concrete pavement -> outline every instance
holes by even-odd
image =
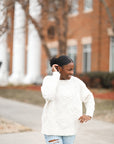
[[[0,144],[45,144],[43,135],[40,133],[41,125],[41,118],[42,108],[40,107],[29,104],[27,104],[20,102],[10,100],[2,98],[0,98],[0,116],[4,118],[6,118],[15,122],[17,122],[32,129],[34,131],[27,132],[15,133],[5,134],[1,134],[0,137]],[[82,125],[76,137],[76,141],[75,144],[113,144],[114,142],[114,124],[106,122],[95,120],[91,120],[91,121]]]

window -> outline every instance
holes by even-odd
[[[52,57],[57,55],[58,53],[58,52],[57,48],[51,48],[49,49]],[[47,73],[49,74],[53,73],[51,71],[50,62],[48,60],[47,65]]]
[[[74,64],[74,74],[76,74],[76,61],[77,51],[77,47],[75,46],[68,46],[68,50],[67,53],[69,57],[73,60]]]
[[[48,9],[48,20],[50,21],[54,21],[54,11],[55,11],[54,7],[53,2],[50,1]]]
[[[84,11],[89,11],[93,9],[93,0],[85,0],[84,3]]]
[[[110,72],[114,72],[114,37],[113,35],[110,39]]]
[[[83,45],[83,72],[90,72],[91,70],[91,44],[87,44]]]
[[[57,55],[57,51],[58,53],[57,48],[50,48],[51,57],[52,56],[53,56]]]
[[[72,3],[71,7],[70,14],[77,14],[78,12],[78,0],[73,0]]]

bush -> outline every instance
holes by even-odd
[[[90,77],[88,77],[88,76],[84,74],[81,74],[76,76],[81,79],[89,88],[90,86],[91,81],[90,83]]]
[[[113,73],[105,72],[90,72],[88,73],[78,74],[77,77],[78,77],[82,80],[88,85],[86,86],[97,88],[102,88],[100,87],[105,88],[114,88],[114,71]]]
[[[114,78],[111,82],[112,83],[112,87],[114,90]]]

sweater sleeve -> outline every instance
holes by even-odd
[[[86,115],[88,115],[92,117],[93,117],[93,115],[95,108],[95,104],[93,95],[83,82],[82,81],[81,90],[81,98],[85,105],[86,109]]]
[[[41,88],[42,95],[44,99],[50,101],[48,100],[53,100],[55,98],[56,90],[56,89],[60,76],[59,72],[53,72],[53,75],[51,76],[46,76],[43,81]]]

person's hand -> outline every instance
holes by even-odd
[[[90,121],[92,117],[87,115],[82,115],[79,119],[80,123],[87,122],[89,119]]]
[[[58,66],[59,65],[55,64],[53,65],[52,66],[52,72],[57,72],[57,68]]]

